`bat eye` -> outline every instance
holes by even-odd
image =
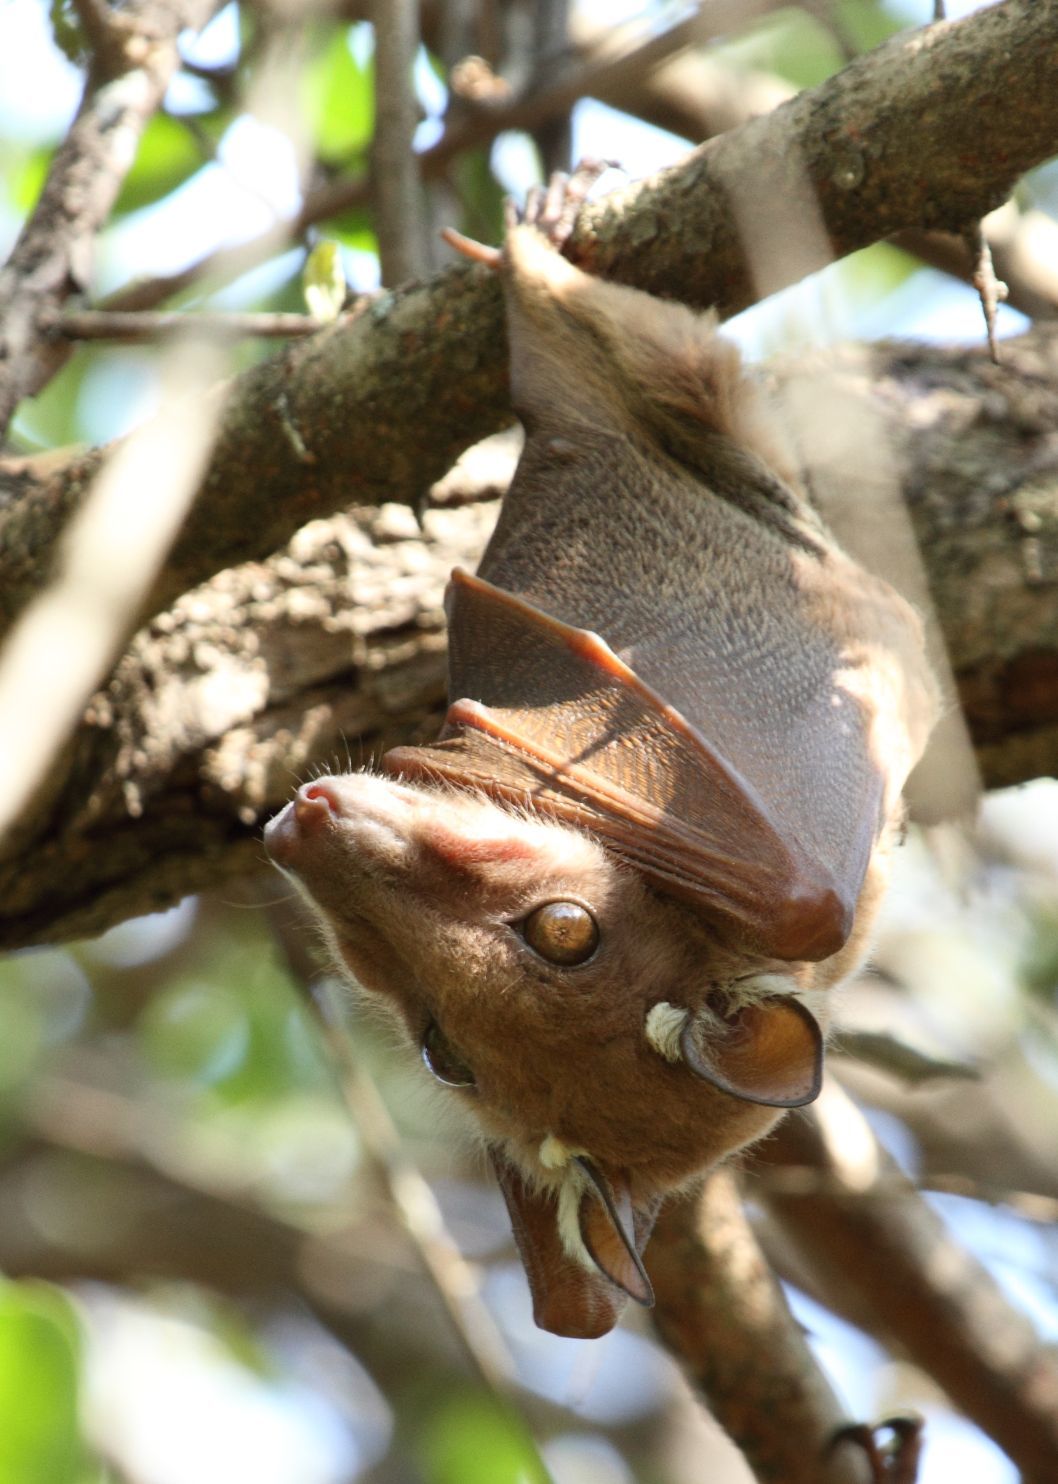
[[[424,1063],[435,1079],[445,1085],[455,1087],[474,1087],[475,1079],[470,1069],[454,1050],[435,1022],[431,1021],[421,1042],[421,1053]]]
[[[541,957],[551,963],[562,966],[575,966],[585,962],[596,952],[600,939],[599,928],[592,914],[579,904],[571,901],[557,901],[547,903],[533,911],[523,922],[522,931],[526,943]]]

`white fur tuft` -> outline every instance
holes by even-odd
[[[548,1170],[561,1169],[568,1165],[574,1151],[553,1135],[549,1135],[541,1141],[538,1152],[538,1157],[541,1165]]]
[[[580,1205],[586,1186],[586,1179],[576,1167],[571,1167],[558,1190],[558,1229],[563,1248],[569,1257],[591,1271],[597,1271],[596,1265],[587,1250],[580,1232]]]
[[[645,1034],[650,1045],[669,1062],[675,1063],[681,1060],[680,1037],[690,1013],[687,1009],[662,1001],[652,1006],[645,1019]]]

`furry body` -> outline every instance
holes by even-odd
[[[885,882],[905,776],[922,751],[937,706],[918,619],[900,598],[841,552],[802,495],[732,348],[717,338],[711,318],[583,275],[530,223],[510,230],[504,254],[514,402],[527,427],[526,448],[477,578],[456,574],[450,592],[450,713],[439,743],[388,754],[385,779],[362,774],[310,783],[269,829],[269,852],[300,881],[320,910],[340,960],[367,992],[389,1002],[437,1075],[460,1088],[488,1143],[532,1286],[538,1322],[561,1333],[598,1334],[611,1327],[626,1295],[650,1301],[641,1257],[660,1198],[768,1130],[781,1108],[815,1095],[828,991],[861,961]]]

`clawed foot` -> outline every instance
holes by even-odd
[[[852,1424],[837,1431],[829,1444],[831,1451],[843,1443],[850,1443],[862,1448],[868,1459],[872,1472],[872,1484],[915,1484],[922,1452],[924,1423],[922,1419],[914,1416],[894,1416],[872,1426],[865,1424]],[[880,1442],[879,1434],[889,1434]]]
[[[561,251],[571,234],[578,213],[593,186],[606,170],[613,167],[613,161],[581,160],[571,175],[555,172],[546,186],[535,186],[529,189],[524,209],[520,212],[510,197],[505,203],[505,225],[508,232],[520,225],[530,225],[543,234],[557,251]],[[502,265],[502,249],[481,244],[450,228],[446,228],[440,233],[447,243],[468,258],[497,270]]]
[[[505,207],[507,231],[520,224],[533,226],[545,236],[556,250],[561,251],[572,232],[578,212],[595,184],[608,168],[615,168],[614,162],[585,159],[580,161],[570,175],[558,171],[552,175],[546,187],[534,186],[528,192],[523,212],[519,214],[513,202],[508,198]]]

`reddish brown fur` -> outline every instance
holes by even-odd
[[[308,784],[269,829],[269,850],[317,903],[338,957],[358,984],[394,1010],[416,1047],[434,1023],[477,1085],[454,1093],[473,1113],[496,1161],[542,1324],[568,1334],[604,1333],[621,1307],[620,1273],[633,1273],[660,1197],[765,1132],[779,1115],[745,1090],[724,1093],[660,1051],[644,1033],[648,1013],[661,1003],[692,1015],[705,1063],[722,1067],[724,1021],[749,1000],[765,1008],[744,1020],[781,1027],[767,1042],[781,1060],[784,1016],[766,1016],[775,995],[798,995],[826,1030],[828,990],[853,971],[866,950],[901,816],[900,789],[933,723],[937,703],[917,617],[885,584],[867,575],[837,547],[799,491],[765,413],[709,318],[582,275],[530,227],[517,227],[504,250],[515,402],[527,421],[527,447],[480,571],[488,584],[461,584],[466,603],[453,609],[453,703],[449,741],[390,755],[389,769],[422,780],[413,786],[365,774]],[[627,776],[645,789],[638,803],[602,780],[597,797],[569,805],[560,772],[537,787],[539,738],[571,737],[587,767],[613,714],[597,699],[578,713],[580,679],[591,689],[593,654],[619,683],[626,666],[689,721],[723,764],[697,772],[693,750],[629,751]],[[526,916],[547,901],[577,902],[596,917],[600,946],[590,961],[569,969],[546,964],[520,936]],[[652,872],[649,820],[676,816],[718,828],[708,849],[689,840],[681,868],[687,891]],[[609,1223],[594,1266],[576,1229],[578,1202],[596,1199],[575,1160],[588,1155]],[[819,962],[790,952],[799,911],[820,916],[803,941],[838,946]],[[694,896],[722,858],[730,840],[736,886]],[[775,853],[775,870],[745,858],[746,820],[762,820],[760,850]],[[840,938],[835,935],[820,880],[846,905]],[[520,599],[488,620],[489,584]],[[610,666],[596,641],[577,640],[577,628],[598,632],[620,661]],[[501,740],[521,724],[534,731],[524,748]],[[634,1235],[613,1214],[631,1197]],[[573,636],[547,669],[555,634]],[[790,1041],[789,1057],[804,1055],[804,1034]]]

